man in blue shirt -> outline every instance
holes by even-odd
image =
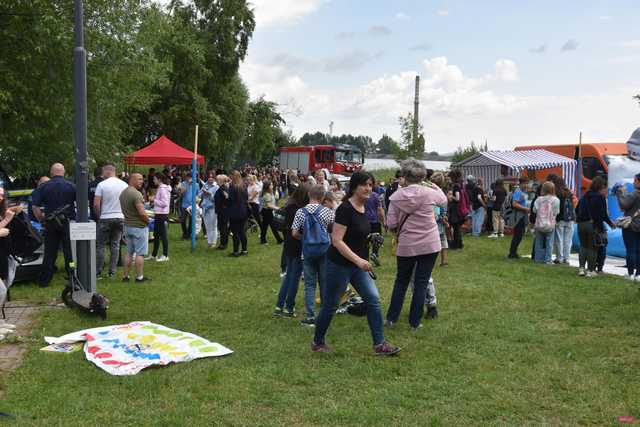
[[[65,172],[64,166],[58,162],[51,166],[50,173],[51,179],[40,187],[33,195],[33,212],[36,217],[44,226],[44,255],[43,264],[40,276],[40,287],[47,287],[52,279],[59,247],[62,245],[65,262],[65,269],[68,269],[69,264],[72,260],[68,226],[68,220],[75,219],[76,209],[75,211],[76,190],[75,185],[64,178]],[[55,219],[49,216],[55,212],[61,212]]]
[[[528,221],[528,214],[530,209],[527,205],[527,196],[526,189],[529,180],[525,177],[521,177],[519,180],[519,186],[514,190],[512,198],[512,205],[515,217],[514,220],[515,225],[513,229],[513,235],[510,250],[508,257],[511,258],[520,258],[517,253],[518,247],[522,240],[525,232]]]

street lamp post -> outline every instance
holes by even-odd
[[[76,219],[78,223],[89,223],[88,208],[88,164],[87,141],[87,104],[86,81],[86,52],[84,45],[83,0],[75,0],[75,19],[74,36],[75,40],[74,55],[74,129],[75,151],[75,171],[77,215]],[[89,293],[95,289],[88,288],[95,282],[95,277],[91,277],[91,259],[90,242],[86,240],[78,240],[76,254],[77,260],[77,270],[78,278]]]

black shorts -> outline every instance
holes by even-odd
[[[382,234],[382,228],[381,223],[370,223],[371,231],[371,233],[375,233]]]

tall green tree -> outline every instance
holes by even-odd
[[[388,135],[384,134],[379,140],[376,145],[376,152],[380,154],[385,154],[389,155],[397,153],[400,148],[397,142],[392,138]]]
[[[412,157],[420,159],[424,156],[425,144],[425,139],[423,131],[423,126],[419,123],[418,130],[418,134],[414,142],[414,128],[413,115],[409,113],[405,116],[399,116],[400,133],[401,135],[399,144],[400,148],[396,151],[395,156],[399,161],[408,157]]]
[[[452,163],[458,163],[466,159],[471,157],[476,154],[482,152],[487,151],[487,143],[483,146],[482,144],[476,145],[474,141],[471,141],[470,145],[465,147],[458,146],[451,159]]]

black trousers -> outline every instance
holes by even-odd
[[[69,263],[72,262],[72,258],[71,245],[69,237],[68,228],[61,230],[56,227],[45,227],[44,238],[44,256],[42,268],[40,276],[40,286],[48,286],[53,276],[59,248],[62,247],[65,263],[65,270],[69,271]]]
[[[185,208],[181,208],[180,215],[180,219],[182,231],[183,239],[187,239],[191,238],[192,222],[192,218]]]
[[[283,240],[279,233],[276,229],[273,223],[273,210],[271,209],[263,208],[261,213],[262,215],[261,228],[261,232],[260,239],[261,243],[267,243],[267,238],[266,238],[269,227],[279,245]]]
[[[223,213],[217,213],[217,225],[219,233],[219,246],[225,249],[228,244],[229,236],[229,220],[227,216]]]
[[[256,203],[249,203],[250,207],[251,215],[255,220],[259,226],[261,229],[262,227],[262,220],[260,214],[260,205]]]
[[[449,246],[449,249],[463,249],[462,226],[465,223],[458,223],[456,224],[452,224],[452,240]]]
[[[168,256],[168,214],[156,214],[154,220],[154,236],[153,257],[157,256],[159,250],[160,242],[162,242],[163,254],[165,257]]]
[[[235,253],[239,252],[240,245],[242,247],[242,251],[247,251],[247,239],[246,230],[247,218],[241,219],[230,219],[230,228],[233,235],[233,252]]]
[[[525,223],[525,219],[523,216],[517,223],[513,229],[513,235],[511,243],[509,255],[516,257],[519,245],[523,239],[526,228]]]

